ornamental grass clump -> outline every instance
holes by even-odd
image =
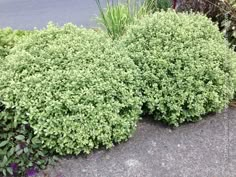
[[[139,75],[138,69],[131,59],[117,47],[113,46],[110,39],[103,32],[79,28],[70,24],[60,28],[50,24],[48,28],[41,31],[36,31],[19,45],[12,49],[10,54],[0,67],[0,102],[7,108],[14,108],[19,120],[28,120],[36,136],[43,145],[41,146],[61,154],[78,154],[82,152],[88,153],[93,149],[100,146],[111,147],[114,143],[118,143],[130,137],[135,129],[137,120],[141,111],[140,101],[137,90],[137,83]]]
[[[168,3],[163,0],[155,1],[157,0],[135,0],[119,1],[121,0],[114,1],[106,0],[106,8],[102,8],[102,4],[101,4],[100,0],[96,0],[96,2],[98,6],[99,12],[99,16],[97,17],[97,21],[99,25],[101,25],[103,29],[105,29],[108,34],[113,40],[117,39],[124,34],[129,25],[133,23],[135,19],[139,19],[146,15],[150,14],[167,5]]]
[[[234,52],[230,50],[224,40],[223,35],[219,32],[217,27],[206,17],[199,14],[182,14],[171,11],[166,12],[159,12],[138,21],[135,25],[131,26],[121,41],[123,48],[128,50],[130,56],[141,70],[142,80],[142,91],[144,106],[146,112],[153,115],[155,119],[160,120],[171,125],[177,126],[182,123],[201,119],[201,116],[208,113],[222,110],[229,102],[233,98],[235,77],[235,66],[236,56]]]

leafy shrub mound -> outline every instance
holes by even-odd
[[[184,14],[176,13],[172,11],[162,12],[157,13],[152,16],[148,16],[141,20],[131,27],[121,41],[121,45],[129,51],[129,55],[139,67],[141,71],[143,80],[143,85],[142,90],[144,102],[144,106],[147,112],[154,115],[155,119],[161,120],[169,124],[177,126],[183,122],[200,120],[200,116],[208,113],[218,111],[224,108],[233,97],[234,90],[235,64],[236,56],[226,45],[222,35],[218,30],[217,26],[215,26],[206,17],[199,14]]]
[[[4,29],[0,29],[0,58],[2,58],[6,57],[9,53],[10,49],[14,47],[17,42],[23,37],[29,34],[31,32],[27,31],[17,30],[13,30],[10,28],[6,28]]]
[[[42,145],[34,135],[33,130],[27,122],[23,122],[18,120],[18,116],[14,114],[16,112],[12,109],[5,109],[1,103],[0,108],[0,160],[0,177],[2,173],[5,176],[30,176],[26,174],[32,173],[30,174],[36,174],[39,169],[43,169],[49,164],[53,164],[55,157],[53,157],[53,154],[42,148]]]
[[[14,108],[6,108],[0,101],[0,175],[9,176],[28,176],[29,173],[34,174],[40,169],[45,168],[47,164],[52,163],[54,160],[53,154],[50,153],[46,150],[41,148],[41,144],[35,136],[34,137],[33,131],[27,121],[22,122],[15,113],[16,113]],[[32,31],[13,30],[10,28],[0,29],[0,60],[1,66],[5,58],[9,53],[12,48],[21,40],[29,35]]]
[[[208,17],[212,19],[211,20],[218,23],[219,29],[223,32],[231,47],[236,51],[236,27],[235,29],[236,23],[236,1],[234,0],[190,0],[192,1],[184,0],[180,0],[180,1],[177,7],[176,6],[176,11],[182,12],[183,11],[187,11],[200,12],[204,14]]]
[[[0,100],[6,108],[14,108],[19,120],[27,120],[44,147],[55,150],[58,154],[78,154],[81,152],[88,152],[92,149],[101,146],[111,147],[113,143],[117,143],[130,137],[135,128],[141,109],[139,96],[137,96],[136,85],[139,73],[135,64],[117,47],[113,47],[109,38],[101,32],[96,32],[92,30],[81,29],[69,24],[61,28],[51,25],[46,29],[42,31],[37,31],[13,49],[0,68]]]

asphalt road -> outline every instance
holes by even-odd
[[[65,23],[71,22],[77,25],[82,25],[86,27],[92,27],[96,26],[95,18],[98,13],[98,9],[95,0],[0,0],[0,28],[7,27],[11,27],[15,29],[32,29],[36,27],[40,29],[46,26],[49,21],[62,25]],[[102,3],[105,4],[105,0],[101,0]]]

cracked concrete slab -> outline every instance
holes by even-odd
[[[45,172],[49,177],[191,177],[236,177],[236,108],[229,108],[221,113],[209,115],[202,120],[196,123],[185,124],[177,128],[171,129],[151,120],[150,118],[143,119],[139,124],[136,132],[131,139],[114,147],[109,150],[97,150],[87,156],[83,155],[75,157],[67,157],[61,158],[59,162],[53,167],[49,167]]]

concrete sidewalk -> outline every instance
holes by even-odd
[[[171,129],[149,119],[142,120],[139,124],[136,132],[133,137],[128,141],[116,146],[109,150],[98,150],[87,156],[82,155],[77,157],[63,158],[57,163],[55,167],[50,167],[44,172],[50,177],[236,177],[236,108],[230,108],[221,113],[207,116],[202,121],[195,123],[187,124],[175,129]]]

